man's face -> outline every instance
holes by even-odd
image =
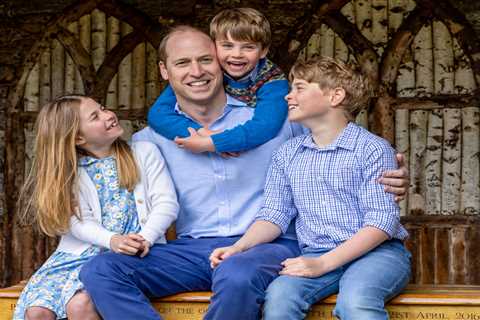
[[[223,74],[217,60],[215,46],[212,40],[206,35],[202,33],[193,31],[184,31],[172,34],[166,45],[167,58],[165,63],[161,62],[159,64],[162,77],[169,82],[176,95],[178,103],[181,105],[188,103],[207,104],[213,101],[220,95],[223,90]]]

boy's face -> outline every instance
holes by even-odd
[[[311,83],[304,80],[295,78],[292,83],[291,90],[285,97],[288,104],[288,117],[290,121],[304,123],[309,120],[319,119],[325,116],[331,109],[333,105],[331,91],[333,90],[322,90],[317,83]]]
[[[255,68],[259,60],[265,57],[268,51],[268,48],[263,48],[261,44],[256,42],[242,41],[238,41],[231,38],[229,33],[226,38],[220,38],[215,41],[218,60],[224,71],[230,76],[235,79],[239,79],[246,75]]]

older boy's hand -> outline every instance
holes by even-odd
[[[209,258],[210,262],[210,266],[213,268],[217,267],[223,261],[231,256],[242,252],[242,250],[234,245],[231,246],[218,248],[214,250],[211,254]]]
[[[151,245],[151,243],[147,240],[143,240],[145,241],[142,241],[143,246],[142,250],[140,254],[140,258],[142,258],[146,256],[147,255],[148,255]]]
[[[190,136],[186,138],[182,138],[176,137],[174,140],[178,147],[186,149],[194,153],[211,152],[215,152],[215,147],[212,140],[209,136],[200,135],[196,130],[192,128],[188,128]]]
[[[328,272],[328,271],[321,257],[298,257],[296,258],[289,258],[282,262],[283,269],[278,273],[281,275],[299,276],[300,277],[315,278],[320,276]]]
[[[391,193],[395,195],[395,201],[399,202],[404,199],[408,190],[409,184],[409,173],[405,163],[405,158],[403,154],[397,152],[396,156],[399,168],[395,170],[391,170],[384,172],[378,181],[385,186],[385,191]]]

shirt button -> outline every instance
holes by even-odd
[[[143,200],[141,199],[139,199],[138,198],[137,203],[142,204],[143,204]]]

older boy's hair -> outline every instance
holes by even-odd
[[[197,32],[203,34],[207,37],[209,36],[203,31],[194,27],[187,25],[178,25],[169,29],[168,33],[163,37],[159,45],[157,53],[158,53],[158,58],[160,62],[166,63],[167,55],[166,50],[166,46],[168,41],[172,35],[176,33],[189,32]]]
[[[270,24],[266,17],[260,12],[252,8],[233,8],[220,11],[212,20],[210,24],[210,35],[213,40],[226,39],[229,34],[231,38],[238,41],[246,41],[260,43],[263,49],[268,49],[271,43],[271,31]]]
[[[311,58],[307,60],[300,60],[295,63],[291,69],[289,75],[289,80],[292,82],[294,78],[304,80],[311,83],[317,83],[322,90],[328,89],[343,88],[345,91],[345,97],[341,104],[344,108],[346,116],[350,120],[354,120],[360,111],[367,106],[373,92],[370,84],[367,78],[352,65],[348,65],[338,60],[328,57],[321,56]]]

